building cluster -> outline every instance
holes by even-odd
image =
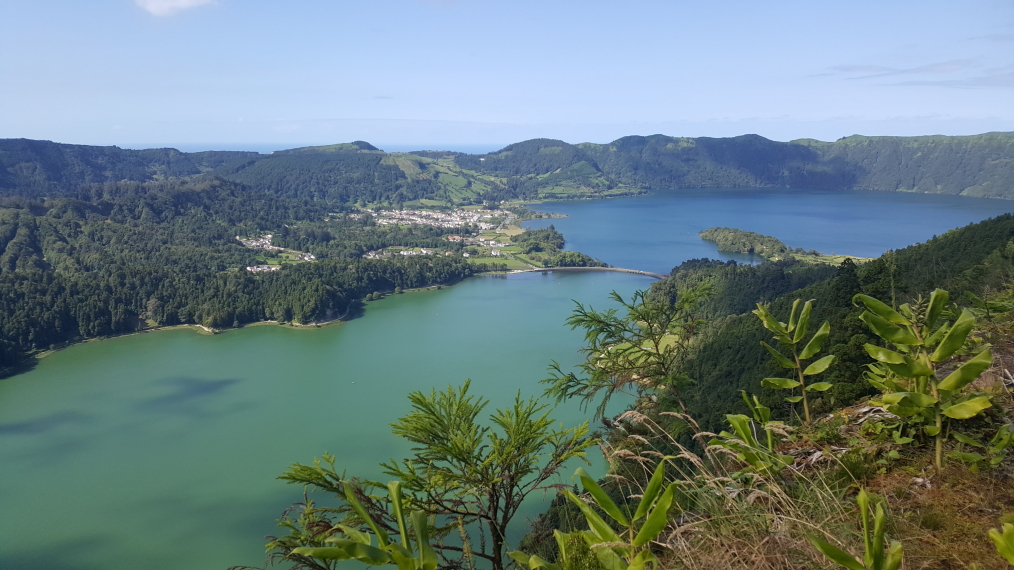
[[[249,271],[256,273],[258,272],[275,271],[279,269],[279,266],[265,265],[260,265],[256,266],[249,266],[245,268]]]
[[[490,229],[496,226],[488,221],[495,216],[490,210],[467,210],[459,209],[448,212],[419,210],[368,211],[376,217],[376,223],[381,225],[406,224],[428,225],[436,227],[451,228],[459,227],[473,223],[482,229]]]
[[[271,245],[273,234],[266,234],[258,238],[246,239],[236,235],[236,239],[248,248],[268,250],[283,250],[284,248]]]

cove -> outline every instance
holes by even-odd
[[[263,536],[277,532],[273,522],[301,491],[275,479],[292,461],[307,462],[326,451],[339,456],[339,466],[352,474],[382,479],[377,463],[404,454],[408,447],[391,435],[388,424],[408,410],[407,392],[473,380],[473,391],[491,399],[493,407],[507,405],[516,392],[537,396],[551,359],[567,367],[576,363],[583,336],[563,325],[576,300],[603,308],[612,289],[626,295],[650,285],[648,277],[621,273],[537,273],[472,278],[450,288],[393,296],[368,304],[363,317],[334,327],[297,329],[257,325],[208,337],[186,330],[168,330],[75,345],[42,360],[33,371],[0,381],[0,531],[0,568],[72,570],[185,570],[263,564]],[[645,197],[543,204],[538,208],[568,214],[569,218],[537,221],[528,225],[556,225],[568,238],[568,246],[617,266],[665,273],[684,260],[697,257],[750,259],[722,254],[696,234],[710,225],[730,226],[776,236],[793,247],[869,256],[924,240],[952,228],[1014,210],[1014,202],[911,194],[761,190],[661,191]],[[559,406],[553,417],[570,425],[587,417],[575,404]],[[512,541],[524,530],[520,520]]]

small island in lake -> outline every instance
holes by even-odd
[[[826,255],[812,249],[807,251],[801,248],[791,248],[777,238],[753,232],[724,227],[713,227],[702,231],[698,234],[702,239],[716,243],[719,251],[755,254],[768,260],[775,261],[792,258],[802,261],[806,261],[818,263],[839,264],[846,258],[860,262],[869,259],[854,256],[830,254]]]

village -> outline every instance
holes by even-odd
[[[273,234],[266,234],[256,238],[243,238],[239,236],[235,236],[238,241],[248,248],[279,252],[282,256],[273,258],[284,262],[304,262],[317,260],[314,255],[306,252],[302,252],[272,245]],[[273,264],[269,263],[263,265],[247,266],[245,270],[255,273],[270,271],[275,271],[280,268],[280,264]]]
[[[366,209],[365,211],[375,216],[377,225],[409,225],[413,224],[447,228],[454,228],[472,224],[476,225],[481,229],[492,229],[497,225],[489,221],[497,215],[489,210],[471,210],[459,209],[448,212],[424,210],[372,210]]]

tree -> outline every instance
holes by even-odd
[[[637,291],[628,303],[614,290],[610,298],[621,305],[624,315],[615,308],[600,312],[576,302],[577,307],[566,322],[573,329],[585,329],[586,348],[581,349],[587,360],[578,366],[585,376],[580,377],[574,373],[564,374],[556,362],[550,368],[552,377],[543,381],[550,386],[545,392],[560,401],[574,397],[580,398],[584,407],[604,393],[596,409],[596,417],[602,417],[610,398],[618,392],[641,396],[646,390],[670,390],[674,395],[685,414],[686,410],[679,392],[693,381],[683,373],[695,333],[704,321],[696,316],[702,301],[712,293],[708,286],[700,286],[670,297]]]
[[[490,425],[481,425],[479,418],[489,401],[469,394],[470,381],[460,387],[437,391],[410,393],[412,411],[392,425],[394,433],[414,443],[412,456],[399,462],[392,460],[382,465],[386,473],[400,480],[405,496],[405,509],[424,511],[433,522],[433,547],[445,561],[454,554],[488,560],[493,570],[502,570],[505,566],[506,530],[525,498],[534,491],[560,487],[549,482],[570,459],[583,458],[596,440],[589,437],[588,423],[568,429],[555,428],[546,406],[533,399],[522,399],[519,392],[512,407],[498,410],[490,416]],[[346,526],[362,527],[365,523],[390,532],[398,532],[397,520],[389,500],[378,497],[373,491],[380,489],[381,484],[351,479],[336,471],[332,455],[311,465],[293,464],[281,479],[332,493],[345,504],[330,511],[343,516]],[[465,547],[443,544],[441,538],[457,529],[466,539]],[[364,515],[351,508],[346,498],[351,491],[369,514]],[[474,551],[466,537],[471,530],[481,533],[480,548]],[[290,541],[276,541],[292,553],[295,545]]]

